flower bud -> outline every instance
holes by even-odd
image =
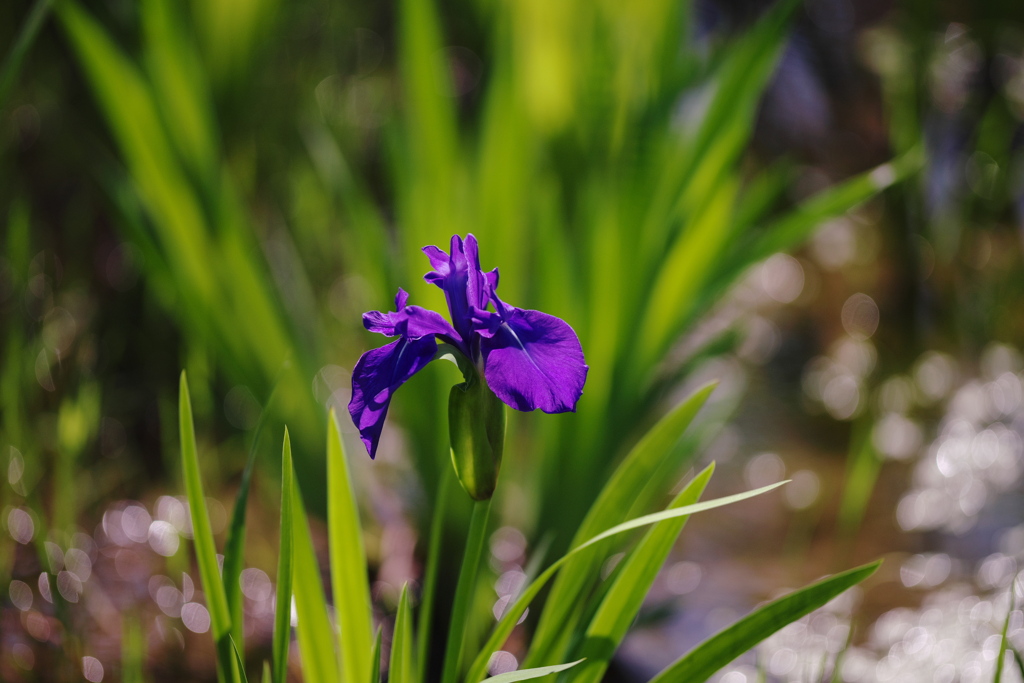
[[[493,495],[502,458],[505,432],[505,404],[489,389],[482,377],[474,377],[469,381],[452,387],[449,397],[449,428],[452,460],[459,482],[474,500],[487,500]]]

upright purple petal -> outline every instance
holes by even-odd
[[[444,279],[448,274],[450,270],[449,263],[449,255],[436,246],[426,246],[421,249],[427,257],[431,265],[434,270],[426,274],[424,278],[426,281],[441,287]]]
[[[499,272],[498,268],[496,268],[484,274],[487,289],[486,292],[485,302],[490,299],[497,289],[499,281]]]
[[[528,411],[539,409],[546,413],[574,412],[584,386],[588,370],[579,340],[570,326],[559,318],[538,311],[519,309],[501,304],[502,321],[493,331],[492,335],[481,340],[485,377],[489,387],[503,402],[517,410]]]
[[[474,235],[470,232],[465,239],[464,250],[467,272],[466,293],[467,301],[470,307],[486,308],[493,289],[497,284],[497,277],[494,278],[494,287],[490,286],[490,282],[487,276],[483,273],[480,265],[478,244]]]
[[[395,310],[400,311],[406,307],[409,295],[403,288],[399,287],[395,299]]]
[[[395,390],[433,359],[437,346],[432,336],[415,339],[404,337],[379,348],[366,352],[361,356],[352,372],[352,396],[348,409],[371,458],[374,458],[391,398]]]
[[[424,276],[425,280],[440,287],[445,293],[453,326],[465,340],[469,340],[473,329],[474,309],[485,309],[498,283],[497,269],[486,274],[480,269],[478,244],[474,235],[468,234],[464,240],[458,235],[453,236],[450,243],[450,253],[446,254],[437,246],[430,246],[423,249],[434,269]]]
[[[431,245],[421,248],[427,257],[433,270],[424,275],[424,279],[428,282],[436,285],[444,290],[447,295],[449,281],[459,277],[459,270],[463,270],[463,278],[466,268],[465,257],[462,238],[457,234],[452,236],[448,253],[436,246]]]

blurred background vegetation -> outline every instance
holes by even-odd
[[[722,464],[710,496],[790,476],[786,495],[696,519],[609,678],[642,681],[692,644],[775,590],[878,555],[892,558],[861,598],[831,618],[857,624],[847,680],[875,680],[897,643],[876,622],[915,624],[914,609],[953,590],[984,603],[1010,583],[1020,559],[1021,381],[1024,215],[1024,8],[1014,2],[676,1],[543,3],[401,0],[396,3],[13,0],[0,6],[0,455],[5,474],[0,490],[0,677],[4,680],[213,680],[212,657],[190,563],[175,436],[177,373],[188,370],[209,490],[226,505],[236,491],[249,450],[260,455],[249,527],[274,535],[277,442],[288,423],[301,485],[311,509],[324,509],[322,434],[328,408],[347,405],[350,366],[378,341],[361,329],[362,311],[387,308],[400,285],[418,304],[441,309],[440,293],[424,284],[421,248],[470,231],[479,237],[484,268],[500,267],[503,299],[564,317],[579,332],[591,371],[578,413],[548,418],[512,414],[498,524],[491,546],[497,593],[478,597],[483,621],[523,567],[560,554],[614,464],[641,433],[694,386],[720,379],[712,403],[635,509],[653,508],[698,459]],[[343,435],[359,481],[380,618],[390,618],[402,581],[417,579],[431,509],[445,505],[446,540],[457,558],[467,501],[435,498],[448,464],[444,407],[455,370],[434,364],[396,398],[377,462],[371,464],[346,420]],[[255,533],[245,580],[248,650],[254,662],[269,646],[274,542]],[[818,680],[837,634],[775,642],[759,655],[777,680]],[[962,668],[984,650],[992,609],[964,624]],[[754,656],[723,676],[752,681]],[[517,637],[551,626],[528,619]]]

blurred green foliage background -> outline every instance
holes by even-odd
[[[93,529],[113,501],[180,493],[175,426],[178,371],[187,368],[204,452],[204,475],[218,493],[236,488],[249,448],[271,457],[285,423],[292,434],[299,480],[310,508],[324,511],[322,436],[329,406],[345,415],[350,367],[377,339],[361,330],[361,312],[388,307],[399,285],[424,307],[442,308],[441,294],[420,280],[427,264],[418,249],[470,231],[479,237],[484,268],[500,267],[503,299],[565,318],[579,333],[591,371],[578,413],[546,418],[511,414],[501,508],[530,544],[563,551],[619,456],[698,379],[708,360],[734,354],[750,337],[750,308],[735,307],[737,288],[772,255],[795,250],[836,220],[853,221],[875,246],[875,259],[821,279],[820,296],[774,323],[780,349],[751,384],[765,418],[785,409],[822,458],[853,443],[849,477],[823,478],[848,538],[857,537],[882,466],[877,452],[857,458],[877,415],[866,398],[884,374],[904,372],[928,348],[969,360],[993,340],[1020,344],[1022,172],[1019,149],[1024,100],[1024,13],[1015,3],[813,2],[506,2],[402,0],[393,4],[259,0],[177,3],[170,0],[15,0],[0,6],[0,445],[8,472],[0,507],[32,510],[38,558],[13,537],[0,539],[0,579],[36,574],[48,540],[67,550],[76,531]],[[462,537],[466,505],[434,497],[448,462],[444,405],[455,371],[434,363],[395,399],[378,462],[371,469],[349,423],[341,427],[361,481],[371,536],[403,514],[422,533],[433,505],[448,505],[448,541]],[[879,372],[859,385],[860,407],[804,416],[800,367],[840,335],[835,320],[850,291],[873,295]],[[722,392],[664,473],[635,505],[642,512],[661,499],[729,419],[758,414],[738,390]],[[73,669],[37,660],[40,670],[11,680],[65,680]],[[774,425],[752,442],[780,450],[788,437]],[[264,491],[274,491],[276,456],[261,461]],[[388,541],[371,542],[371,559],[384,565]],[[194,677],[213,673],[195,661],[179,664]],[[810,576],[831,564],[808,551]],[[0,642],[0,672],[18,670]],[[170,559],[179,573],[188,565],[184,548]],[[70,636],[83,623],[63,614]],[[801,277],[813,280],[805,249]],[[813,546],[815,518],[802,542]]]

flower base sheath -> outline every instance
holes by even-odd
[[[449,396],[448,415],[452,463],[459,481],[474,500],[487,500],[493,495],[502,458],[505,432],[505,406],[482,381],[471,381],[452,386]]]
[[[515,308],[500,300],[496,293],[499,278],[497,269],[485,273],[480,267],[477,241],[471,233],[464,239],[454,235],[448,253],[432,245],[423,249],[433,269],[424,278],[444,290],[451,321],[433,311],[407,304],[408,294],[401,288],[395,298],[395,312],[369,312],[362,316],[366,329],[397,339],[383,347],[363,353],[353,371],[349,411],[371,458],[375,456],[392,393],[438,355],[438,342],[455,355],[467,382],[453,387],[449,402],[449,421],[453,458],[460,480],[475,499],[490,498],[500,463],[504,428],[504,411],[497,400],[519,411],[541,410],[547,413],[573,412],[582,393],[588,370],[577,334],[563,320],[539,311]]]

